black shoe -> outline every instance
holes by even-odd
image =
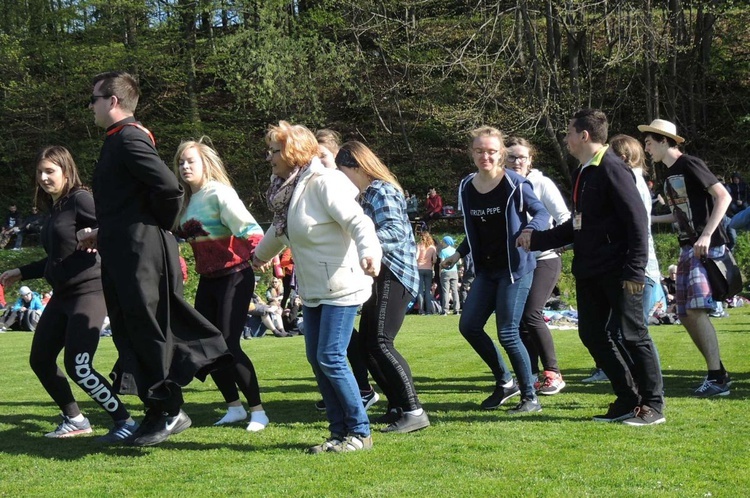
[[[379,394],[372,389],[368,392],[362,393],[364,392],[360,391],[361,398],[363,403],[364,409],[367,410],[380,399]]]
[[[397,433],[407,433],[416,431],[430,426],[429,418],[426,411],[423,410],[422,415],[415,415],[408,413],[402,413],[402,416],[396,421],[381,429],[381,432],[386,433],[392,432]]]
[[[510,386],[506,387],[502,385],[498,385],[492,394],[480,404],[481,409],[488,410],[492,410],[496,409],[512,397],[520,394],[520,390],[516,382],[513,379]]]
[[[514,408],[508,410],[508,413],[513,415],[527,413],[538,412],[542,411],[542,407],[537,398],[522,398],[521,402],[517,404]]]
[[[191,426],[191,420],[185,412],[181,410],[176,416],[169,416],[162,414],[149,418],[148,413],[146,418],[134,438],[132,444],[136,446],[150,446],[162,443],[171,435],[182,432]]]
[[[634,415],[635,406],[623,404],[617,400],[613,403],[610,403],[607,413],[593,417],[593,421],[604,422],[618,422],[635,417]]]
[[[319,411],[323,412],[326,411],[326,406],[324,400],[320,399],[322,400],[317,401],[314,406],[315,406],[316,410]]]
[[[374,420],[374,423],[383,424],[391,424],[395,422],[401,418],[403,414],[403,409],[396,407],[398,408],[392,408],[387,412]]]

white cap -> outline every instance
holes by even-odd
[[[27,286],[21,286],[19,290],[19,294],[22,296],[25,296],[32,293],[31,289]]]

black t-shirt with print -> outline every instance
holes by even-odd
[[[466,190],[469,219],[476,229],[478,244],[472,245],[472,254],[476,266],[488,270],[506,269],[509,265],[507,247],[508,241],[505,211],[508,199],[508,194],[507,180],[504,176],[498,185],[493,189],[485,194],[479,193],[471,182]]]
[[[679,239],[680,245],[691,245],[702,232],[714,207],[713,198],[707,189],[719,181],[703,161],[698,158],[683,153],[668,170],[664,186],[670,208],[679,224]],[[726,244],[728,240],[724,227],[720,224],[718,228],[712,234],[710,246],[714,247]]]

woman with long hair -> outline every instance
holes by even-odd
[[[92,194],[82,184],[73,157],[65,147],[49,146],[40,151],[36,159],[36,187],[35,198],[41,200],[49,210],[51,216],[41,229],[40,240],[47,254],[45,259],[0,274],[0,284],[5,287],[20,280],[45,277],[54,291],[38,322],[31,346],[30,364],[44,388],[62,411],[62,421],[55,430],[45,435],[51,438],[65,438],[93,432],[89,420],[82,414],[63,371],[55,364],[59,353],[64,349],[64,366],[68,376],[107,412],[114,422],[112,429],[98,440],[105,443],[124,442],[131,438],[138,426],[113,390],[109,381],[94,368],[93,362],[107,310],[102,289],[100,260],[97,253],[77,250],[77,232],[97,227]]]
[[[261,403],[258,379],[252,362],[239,345],[255,285],[255,276],[250,260],[255,247],[262,237],[262,230],[234,190],[219,154],[207,142],[207,137],[194,141],[185,141],[180,144],[174,158],[174,170],[186,192],[186,199],[179,217],[176,233],[190,243],[195,256],[196,270],[200,277],[195,299],[195,309],[220,330],[234,358],[233,365],[210,372],[226,403],[228,412],[214,425],[220,425],[244,421],[248,415],[239,398],[239,389],[246,396],[250,410],[250,421],[247,426],[247,431],[256,432],[264,429],[269,421]]]
[[[419,282],[418,295],[419,315],[430,315],[435,313],[432,307],[433,294],[432,291],[432,286],[434,275],[434,266],[437,260],[437,252],[434,240],[428,231],[424,230],[420,233],[420,239],[417,245],[417,262]]]
[[[532,254],[516,246],[516,239],[526,229],[539,230],[548,226],[549,214],[534,194],[532,184],[513,171],[503,168],[506,152],[502,133],[494,128],[485,126],[472,131],[469,152],[478,171],[462,179],[459,189],[459,204],[463,213],[466,237],[454,254],[443,261],[442,267],[450,267],[466,254],[472,253],[476,274],[459,321],[460,332],[490,368],[494,376],[496,385],[493,393],[480,404],[482,409],[496,409],[511,397],[520,394],[522,399],[509,413],[514,414],[542,411],[535,391],[529,356],[520,338],[519,324],[532,282],[536,260]],[[519,383],[514,382],[498,349],[484,330],[484,325],[494,312],[499,341],[508,355]]]
[[[552,335],[544,319],[543,310],[560,276],[562,265],[560,255],[554,249],[536,253],[536,266],[534,270],[532,283],[525,306],[521,322],[521,338],[529,354],[532,368],[532,374],[539,376],[539,359],[543,367],[543,375],[539,382],[538,393],[545,395],[553,395],[559,393],[565,386],[558,363]],[[534,193],[551,215],[548,221],[548,227],[560,224],[570,218],[570,213],[560,192],[552,180],[544,176],[541,171],[533,167],[535,152],[533,147],[526,139],[519,137],[510,137],[505,142],[506,152],[505,165],[532,183]]]
[[[256,268],[263,267],[286,246],[291,247],[303,306],[306,352],[324,401],[330,434],[326,441],[309,449],[310,453],[357,451],[373,447],[369,422],[356,381],[346,361],[346,354],[358,307],[370,298],[373,277],[378,275],[382,253],[373,224],[356,201],[357,191],[341,172],[322,166],[319,144],[311,131],[303,126],[282,121],[269,127],[266,134],[267,159],[272,165],[271,183],[266,198],[273,215],[273,222],[255,251],[253,263]]]
[[[418,275],[416,263],[416,246],[406,210],[406,204],[402,188],[392,173],[368,147],[356,140],[343,144],[336,157],[336,164],[360,191],[359,201],[364,211],[373,221],[383,252],[383,257],[379,274],[373,283],[372,295],[362,308],[360,323],[360,345],[374,379],[388,399],[388,411],[379,420],[388,424],[382,431],[404,433],[412,432],[430,426],[429,418],[419,402],[409,365],[394,346],[394,340],[401,327],[409,304],[416,295],[418,287]]]

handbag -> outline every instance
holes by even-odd
[[[701,261],[705,267],[714,300],[721,301],[733,297],[741,291],[743,287],[742,276],[740,270],[732,253],[727,247],[723,255],[717,258],[712,258],[702,257]]]

